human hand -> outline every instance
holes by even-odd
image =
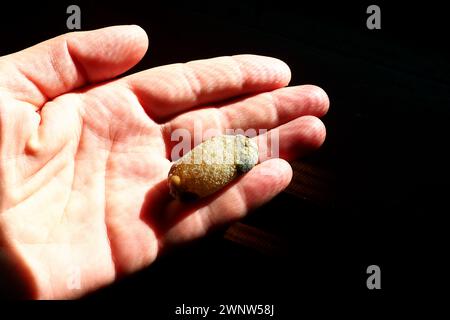
[[[260,128],[279,130],[281,158],[289,160],[321,145],[325,137],[324,125],[316,116],[323,116],[328,109],[328,98],[322,90],[313,86],[285,87],[290,79],[290,71],[284,63],[272,58],[248,55],[224,57],[158,67],[124,77],[113,79],[136,64],[146,53],[148,42],[145,32],[137,26],[118,26],[87,32],[69,33],[16,53],[0,58],[0,249],[17,277],[23,281],[27,295],[33,298],[75,298],[110,283],[119,277],[149,265],[167,248],[202,236],[215,227],[243,217],[252,209],[271,199],[289,184],[292,174],[291,166],[283,159],[272,159],[262,162],[233,184],[218,194],[184,206],[169,197],[166,179],[171,163],[169,157],[173,143],[169,134],[179,127],[193,130],[195,120],[205,129]],[[67,282],[73,272],[80,275],[80,288],[72,288]]]

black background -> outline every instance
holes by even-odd
[[[355,310],[363,305],[365,314],[374,312],[386,304],[400,306],[400,301],[407,301],[404,309],[413,310],[428,298],[444,297],[448,272],[445,217],[448,213],[448,133],[450,65],[449,61],[447,15],[443,7],[432,2],[373,2],[381,7],[382,30],[367,30],[366,25],[368,1],[328,3],[299,1],[252,1],[163,3],[130,0],[121,2],[45,2],[0,4],[0,55],[11,53],[66,31],[67,5],[80,4],[83,30],[118,24],[140,24],[149,34],[150,48],[145,58],[132,72],[164,64],[238,53],[252,53],[278,57],[289,64],[293,74],[291,85],[311,83],[326,89],[331,101],[330,113],[324,119],[328,135],[324,148],[307,160],[331,171],[337,181],[333,187],[333,202],[323,206],[284,193],[248,218],[245,222],[287,237],[287,252],[275,256],[267,256],[222,240],[221,232],[163,258],[147,269],[111,287],[103,289],[85,298],[83,303],[111,310],[144,310],[150,320],[155,313],[163,314],[160,318],[172,317],[177,304],[274,303],[280,319],[294,319],[293,313],[301,314],[309,309],[317,313]],[[366,267],[372,264],[380,265],[382,289],[369,291],[366,287]]]

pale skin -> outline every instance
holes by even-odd
[[[29,298],[47,299],[76,298],[150,265],[160,254],[177,245],[202,237],[209,231],[241,218],[254,208],[268,201],[288,186],[292,176],[292,170],[288,162],[320,146],[325,138],[325,127],[318,118],[327,112],[329,101],[323,90],[312,85],[287,87],[290,79],[290,70],[286,64],[274,58],[250,55],[216,58],[154,68],[124,77],[119,76],[136,64],[145,54],[148,44],[147,34],[138,26],[118,26],[98,30],[66,34],[13,54],[0,57],[0,251],[2,264],[10,267],[11,277]],[[177,128],[193,129],[194,121],[200,121],[204,129],[249,128],[279,130],[280,141],[280,158],[263,161],[241,178],[219,193],[195,203],[184,205],[169,197],[166,179],[171,165],[170,152],[175,142],[170,140],[170,133]],[[78,273],[80,277],[80,288],[71,287],[71,276]]]

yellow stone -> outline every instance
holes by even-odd
[[[249,138],[242,135],[221,135],[210,139],[197,146],[177,161],[173,163],[168,175],[168,181],[171,195],[178,199],[187,200],[201,198],[213,194],[221,189],[240,175],[247,172],[257,164],[258,160],[258,149],[256,143]]]

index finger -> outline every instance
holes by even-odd
[[[83,31],[73,32],[59,36],[18,52],[0,58],[0,88],[5,89],[13,95],[16,99],[30,103],[40,108],[49,100],[68,92],[86,85],[110,79],[126,71],[136,64],[145,54],[148,44],[148,39],[144,30],[137,26],[115,26],[91,31]]]
[[[236,55],[189,62],[184,64],[175,64],[154,68],[128,76],[121,80],[135,93],[147,113],[157,122],[161,122],[179,113],[200,105],[227,99],[245,94],[268,91],[283,87],[289,83],[291,75],[289,67],[283,62],[275,58],[253,55]]]

